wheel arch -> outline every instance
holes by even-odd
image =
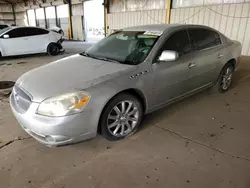
[[[101,131],[101,129],[100,122],[103,115],[104,110],[111,100],[115,98],[117,96],[122,93],[127,93],[138,98],[138,100],[141,102],[142,106],[144,115],[147,110],[147,101],[145,95],[138,89],[132,88],[128,88],[130,89],[126,89],[121,91],[117,93],[108,100],[105,104],[101,111],[101,113],[99,117],[98,123],[98,127],[97,130],[99,134]]]
[[[231,58],[233,59],[228,60],[221,69],[218,76],[217,75],[216,83],[219,79],[219,78],[223,71],[226,66],[230,64],[233,66],[233,70],[234,72],[236,68],[236,64],[237,62],[235,58]]]
[[[228,64],[232,64],[233,66],[234,72],[236,68],[236,59],[234,58],[229,59],[231,60],[226,61],[226,63],[224,64],[219,72],[219,74],[218,78],[224,69]]]
[[[232,64],[235,71],[236,67],[236,64],[237,62],[235,58],[233,58],[228,61],[227,62],[224,66],[223,68],[228,64]]]
[[[58,46],[59,48],[60,46],[58,43],[54,42],[50,42],[47,46],[47,53],[49,49],[49,46],[53,44]]]

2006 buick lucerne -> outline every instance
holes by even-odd
[[[241,52],[241,44],[236,41],[232,41],[219,32],[206,26],[190,25],[163,25],[150,25],[127,28],[116,32],[105,38],[83,53],[65,58],[32,70],[21,76],[14,87],[10,99],[11,108],[17,120],[25,131],[39,141],[47,145],[55,146],[78,142],[95,137],[98,131],[109,140],[116,140],[121,139],[135,132],[141,123],[144,114],[148,113],[206,88],[211,87],[221,93],[227,91],[231,85],[234,72],[237,68],[237,62]]]

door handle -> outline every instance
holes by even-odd
[[[218,56],[218,58],[220,58],[224,56],[224,55],[219,53]]]
[[[188,67],[191,68],[195,66],[197,64],[193,63],[189,63]]]

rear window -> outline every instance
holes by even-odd
[[[0,29],[3,29],[8,27],[8,25],[0,25]]]
[[[38,28],[26,28],[26,34],[27,36],[42,35],[50,33],[49,32],[49,31],[44,29]]]
[[[11,27],[7,27],[1,30],[0,31],[0,35],[11,29]]]
[[[201,29],[197,28],[199,29],[189,29],[190,38],[193,45],[196,50],[202,50],[208,48],[209,48],[220,45],[221,44],[221,40],[219,34],[216,32],[211,30],[205,29]]]

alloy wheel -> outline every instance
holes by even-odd
[[[226,68],[222,76],[221,84],[221,88],[224,90],[227,90],[228,88],[231,84],[232,82],[233,70],[234,69],[230,66]]]
[[[113,107],[109,113],[107,119],[107,127],[109,132],[113,135],[117,137],[122,137],[127,135],[133,131],[139,120],[139,112],[138,107],[135,102],[127,100],[126,101],[122,101]]]

